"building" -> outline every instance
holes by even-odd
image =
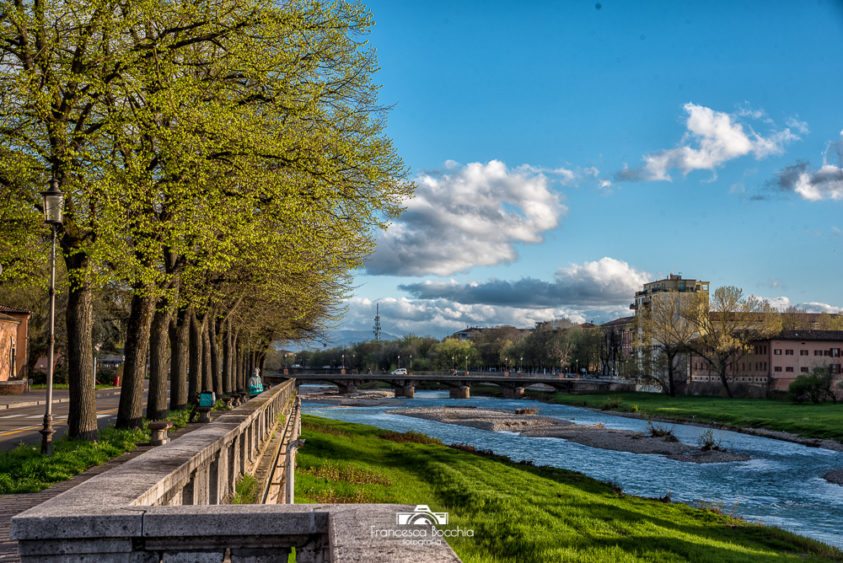
[[[647,307],[652,300],[662,293],[668,292],[691,293],[704,294],[707,300],[709,292],[709,282],[692,279],[681,278],[681,274],[673,274],[671,273],[668,278],[651,282],[644,284],[643,290],[635,292],[634,303],[630,304],[630,309],[635,310],[637,315],[642,309]]]
[[[787,392],[789,385],[801,374],[808,374],[816,367],[828,369],[837,380],[843,379],[843,331],[827,330],[786,330],[773,337],[755,341],[750,352],[735,362],[727,373],[727,377],[730,382],[763,388],[771,392]],[[689,379],[691,383],[720,383],[719,375],[711,370],[707,362],[698,356],[690,356],[690,375]]]
[[[27,376],[27,362],[29,350],[29,325],[31,312],[0,304],[0,382],[23,379]]]

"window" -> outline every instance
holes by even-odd
[[[774,349],[774,355],[781,355],[782,352],[781,349]]]
[[[792,367],[786,367],[785,370],[787,372],[793,372],[794,370],[794,368]]]
[[[814,352],[814,356],[822,356],[822,351],[820,350],[815,350]]]
[[[801,367],[800,370],[801,373],[808,373],[808,371],[809,371],[807,367]]]
[[[776,366],[774,369],[775,372],[780,372],[782,371],[782,367],[780,366]]]
[[[790,356],[794,355],[794,351],[792,349],[788,349],[786,350],[785,351],[785,355]]]
[[[809,355],[808,350],[800,350],[800,356],[807,356]]]

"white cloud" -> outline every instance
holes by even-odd
[[[421,275],[447,275],[479,266],[511,262],[517,258],[515,243],[539,243],[543,241],[543,233],[559,225],[559,217],[568,210],[560,201],[560,195],[551,189],[551,181],[545,173],[526,166],[510,170],[500,161],[493,160],[488,163],[471,163],[445,173],[425,174],[415,180],[417,187],[414,198],[407,202],[407,211],[380,237],[376,251],[365,263],[368,274]],[[557,170],[551,172],[564,178],[569,176]]]
[[[766,302],[778,311],[784,311],[791,307],[794,307],[799,310],[809,313],[843,313],[843,307],[839,307],[819,302],[811,302],[799,303],[794,306],[791,300],[786,296],[781,296],[769,298],[759,297],[755,296],[759,299]]]
[[[651,278],[650,274],[635,269],[625,262],[604,256],[601,260],[571,265],[556,272],[554,282],[531,278],[524,278],[514,281],[493,279],[488,281],[462,284],[455,281],[429,281],[398,286],[418,299],[444,299],[466,304],[477,304],[537,309],[564,307],[575,310],[583,310],[594,307],[617,307],[631,302],[634,293]]]
[[[686,122],[687,131],[678,147],[655,152],[644,157],[644,166],[637,168],[625,168],[616,175],[616,179],[624,181],[671,181],[670,171],[676,169],[686,175],[695,170],[708,170],[715,173],[717,167],[731,160],[751,154],[757,159],[781,153],[785,144],[799,138],[790,128],[772,132],[764,137],[739,121],[739,117],[761,118],[764,114],[760,111],[740,110],[734,114],[720,112],[704,106],[688,103],[683,106],[688,116]],[[799,121],[799,130],[808,127]]]
[[[823,155],[823,165],[818,169],[812,170],[806,162],[799,162],[786,168],[779,173],[775,183],[783,190],[794,192],[802,198],[810,201],[833,200],[843,200],[843,147],[843,142],[839,141],[829,144]],[[829,157],[832,153],[837,155],[838,164],[829,164]]]

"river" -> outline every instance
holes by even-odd
[[[843,453],[729,431],[713,430],[725,449],[749,455],[752,459],[742,462],[699,464],[671,460],[659,455],[637,454],[594,448],[556,438],[534,438],[506,432],[496,432],[385,413],[398,407],[340,407],[304,401],[303,413],[403,432],[413,430],[439,439],[448,444],[462,443],[520,460],[578,471],[600,480],[619,484],[625,493],[647,497],[662,497],[669,493],[672,500],[697,506],[704,503],[748,520],[775,526],[843,548],[843,486],[828,483],[820,476],[829,471],[843,468]],[[534,406],[540,415],[556,417],[582,424],[602,423],[608,428],[647,432],[646,421],[563,405],[553,405],[535,401],[477,397],[465,400],[451,399],[443,391],[417,391],[414,399],[402,399],[407,407],[460,406],[509,410]],[[696,446],[698,437],[706,428],[672,423],[673,433],[683,443]]]

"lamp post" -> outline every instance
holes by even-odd
[[[410,358],[409,367],[409,371],[412,371],[413,369],[413,356],[411,353],[409,357]]]
[[[49,348],[46,407],[43,423],[43,428],[39,431],[42,435],[41,454],[52,455],[52,436],[54,432],[52,424],[52,389],[54,370],[55,318],[55,270],[57,231],[62,222],[62,215],[64,196],[57,186],[57,182],[54,177],[51,181],[49,190],[42,192],[45,223],[49,224],[52,230],[49,316]]]
[[[465,373],[467,376],[468,372],[468,355],[465,355]]]
[[[400,355],[397,355],[397,366],[398,368],[402,367],[400,365]]]
[[[519,373],[523,373],[523,356],[520,356],[519,369]]]

